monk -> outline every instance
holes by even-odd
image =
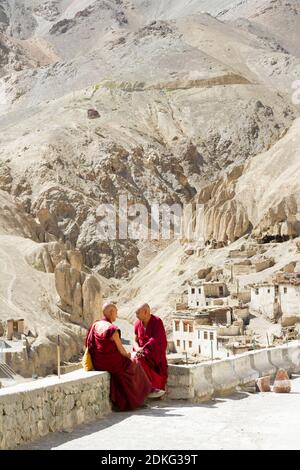
[[[89,350],[95,370],[102,371],[108,371],[111,375],[111,380],[110,397],[113,404],[119,411],[132,410],[143,405],[145,399],[149,394],[151,390],[151,384],[145,372],[140,364],[131,360],[131,355],[123,346],[121,342],[121,333],[118,327],[113,324],[117,317],[117,306],[111,302],[104,305],[103,312],[103,319],[97,321],[90,326],[86,338],[85,345]]]
[[[168,368],[166,356],[167,340],[165,329],[162,320],[158,317],[152,314],[148,304],[144,304],[136,310],[136,315],[137,319],[134,326],[135,336],[133,344],[133,349],[135,353],[135,359],[137,363],[141,364],[151,382],[152,388],[151,392],[149,395],[150,398],[159,397],[164,394],[168,376]]]

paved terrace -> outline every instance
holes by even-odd
[[[92,424],[81,426],[71,433],[55,433],[21,449],[51,449],[55,450],[74,449],[119,450],[132,450],[143,449],[147,450],[166,449],[178,450],[227,449],[300,449],[300,375],[293,375],[291,394],[259,393],[255,394],[237,393],[229,397],[216,399],[212,401],[197,405],[182,401],[173,401],[169,402],[157,401],[150,402],[147,407],[134,412],[122,413],[114,413]]]

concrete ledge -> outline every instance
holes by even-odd
[[[169,377],[167,395],[170,399],[180,399],[191,400],[195,402],[208,400],[214,395],[224,395],[232,393],[238,386],[242,386],[250,383],[260,377],[267,375],[275,376],[276,372],[279,368],[283,368],[290,372],[300,372],[300,341],[293,341],[287,345],[250,352],[213,362],[206,362],[198,365],[184,366],[169,366]]]
[[[110,378],[107,372],[85,372],[83,369],[63,375],[60,379],[56,377],[51,377],[6,388],[0,390],[0,449],[11,449],[21,444],[35,440],[52,432],[70,430],[80,424],[91,422],[105,415],[111,411],[111,406],[109,398],[110,392]]]
[[[233,366],[233,359],[229,358],[227,359],[211,364],[212,374],[212,382],[215,395],[221,395],[230,393],[234,391],[239,384],[239,380],[235,373]]]
[[[277,370],[278,369],[282,368],[285,369],[290,374],[293,370],[293,365],[288,356],[287,350],[287,346],[280,346],[282,347],[273,348],[268,351],[270,359],[271,364],[273,364]]]
[[[259,372],[254,369],[251,365],[251,361],[250,354],[252,353],[245,353],[245,354],[235,357],[233,361],[233,365],[234,371],[239,381],[239,385],[245,385],[259,378]]]
[[[211,365],[207,365],[203,364],[201,368],[196,366],[192,368],[194,388],[195,394],[195,401],[205,401],[209,400],[212,396],[214,392],[214,388],[212,382],[212,370]]]
[[[288,358],[292,365],[292,371],[290,372],[300,372],[300,341],[295,341],[292,346],[290,346],[286,349],[286,353]]]
[[[170,365],[169,368],[168,393],[169,398],[174,399],[193,399],[195,395],[194,389],[193,376],[191,373],[191,368],[188,366],[182,366]]]
[[[270,376],[274,376],[276,372],[276,366],[273,365],[270,361],[270,357],[269,352],[266,348],[262,350],[256,351],[251,354],[250,357],[251,364],[252,368],[258,372],[260,377],[270,375]]]

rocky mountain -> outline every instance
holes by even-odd
[[[206,202],[207,238],[229,243],[250,232],[257,237],[270,233],[290,231],[287,226],[293,218],[293,234],[298,234],[296,198],[299,169],[297,164],[299,108],[293,101],[293,83],[300,77],[299,36],[300,3],[295,0],[71,0],[0,0],[0,190],[3,212],[0,216],[1,242],[0,261],[6,266],[6,248],[25,271],[28,285],[35,282],[36,298],[41,298],[51,280],[51,298],[46,303],[50,316],[55,317],[58,308],[83,326],[90,318],[91,304],[100,302],[101,283],[110,292],[111,283],[102,277],[124,279],[145,264],[142,258],[145,251],[149,260],[162,249],[159,244],[150,249],[134,240],[100,241],[97,231],[97,209],[100,203],[118,204],[120,194],[126,194],[130,202],[141,202],[149,208],[152,203]],[[21,296],[22,311],[30,323],[32,312],[31,300]],[[12,294],[4,287],[0,299],[5,303]],[[12,295],[24,289],[22,275]],[[74,256],[81,256],[80,266],[73,271]],[[92,281],[86,283],[86,276],[95,276]],[[5,318],[12,313],[4,307]],[[0,269],[0,279],[8,274]],[[40,304],[33,308],[45,312]],[[42,328],[35,322],[38,333]]]

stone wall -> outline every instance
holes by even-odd
[[[81,424],[91,422],[111,412],[111,406],[109,398],[110,388],[110,381],[109,374],[105,372],[86,372],[82,369],[64,375],[59,379],[55,376],[6,388],[0,390],[0,449],[12,449],[18,446],[35,440],[46,435],[51,432],[62,431],[69,431]],[[293,341],[287,345],[251,352],[212,362],[207,362],[197,365],[184,366],[170,365],[167,398],[172,399],[182,399],[197,402],[209,400],[214,396],[220,396],[232,393],[240,386],[247,385],[264,375],[274,376],[278,368],[284,368],[289,372],[300,372],[300,341]]]
[[[60,431],[69,431],[78,425],[92,421],[102,417],[111,411],[109,396],[110,390],[110,381],[109,374],[105,372],[86,372],[82,369],[63,376],[59,379],[55,376],[6,388],[0,389],[0,449],[11,449],[44,436],[51,432]]]
[[[275,376],[277,370],[282,367],[290,373],[300,371],[300,341],[293,341],[287,345],[255,351],[248,352],[240,355],[213,362],[206,362],[196,365],[189,365],[183,366],[169,365],[168,397],[171,399],[183,399],[198,402],[209,400],[214,396],[229,394],[237,390],[237,387],[241,387],[246,385],[265,375]]]

